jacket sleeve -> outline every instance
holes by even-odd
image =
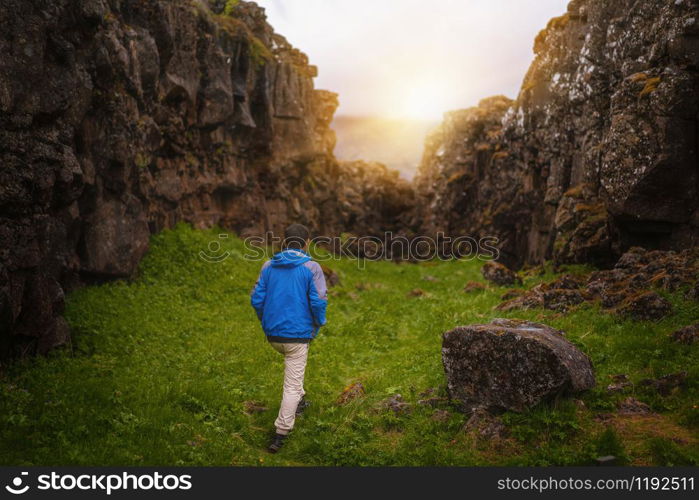
[[[314,322],[318,326],[324,326],[326,322],[327,292],[327,288],[324,274],[320,265],[316,262],[312,262],[312,266],[309,266],[312,276],[309,283],[309,299]]]
[[[265,272],[269,263],[265,263],[261,270],[257,281],[251,293],[251,304],[257,314],[258,319],[261,321],[262,319],[266,294],[266,283]]]

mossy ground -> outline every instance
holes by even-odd
[[[495,286],[468,294],[461,291],[468,280],[482,281],[479,261],[429,262],[417,265],[370,261],[363,270],[350,260],[325,262],[341,274],[342,284],[331,291],[327,325],[311,346],[306,388],[313,404],[301,419],[283,451],[273,456],[264,451],[279,404],[283,361],[266,343],[248,298],[261,263],[245,260],[243,243],[232,236],[220,241],[231,256],[219,264],[206,263],[198,255],[221,231],[198,231],[182,226],[154,237],[137,279],[81,289],[70,295],[66,315],[74,331],[74,347],[10,365],[0,377],[0,463],[6,465],[552,465],[590,464],[596,456],[612,454],[631,464],[696,464],[699,459],[697,444],[698,347],[673,344],[667,334],[699,318],[699,306],[682,299],[681,293],[666,296],[674,303],[674,314],[658,323],[624,320],[586,304],[566,314],[542,310],[499,312],[493,310],[504,290]],[[416,404],[421,391],[435,386],[443,394],[445,383],[440,357],[441,333],[458,325],[485,321],[498,316],[534,319],[561,329],[592,358],[597,372],[597,388],[581,396],[585,409],[566,399],[546,403],[525,414],[506,413],[502,417],[511,437],[497,442],[478,440],[461,430],[467,417],[450,408],[446,422],[432,419],[434,409]],[[614,413],[615,401],[626,396],[606,393],[610,374],[627,373],[633,381],[687,369],[688,385],[667,398],[638,389],[630,394],[651,405],[654,416],[595,418],[599,413]],[[398,416],[377,408],[380,401],[397,392],[413,405],[410,413]],[[335,403],[344,386],[361,380],[367,395],[341,407]],[[269,411],[248,415],[244,409],[250,400],[265,405]],[[554,276],[549,274],[525,278],[525,288]],[[417,287],[428,293],[418,297],[407,297]]]

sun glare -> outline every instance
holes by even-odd
[[[386,110],[396,118],[406,119],[429,120],[440,119],[447,106],[448,90],[444,82],[436,79],[406,79],[398,82],[397,86],[386,90],[392,98],[388,99],[392,105]]]

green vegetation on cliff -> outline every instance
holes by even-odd
[[[699,317],[699,305],[685,301],[681,293],[664,295],[674,304],[674,314],[658,322],[623,320],[586,303],[566,314],[542,310],[494,312],[504,290],[495,286],[466,293],[462,289],[468,281],[482,281],[479,262],[429,262],[421,264],[368,263],[362,271],[349,259],[327,263],[341,275],[341,285],[331,289],[328,324],[311,346],[306,388],[312,403],[282,453],[272,456],[263,451],[271,432],[281,392],[282,358],[267,345],[248,300],[261,263],[244,260],[243,242],[232,236],[220,240],[218,231],[198,231],[182,226],[154,237],[136,280],[80,289],[69,296],[67,317],[75,333],[73,349],[13,364],[0,377],[0,464],[9,465],[470,465],[501,464],[532,465],[590,464],[596,456],[612,454],[631,464],[696,464],[699,459],[696,440],[699,361],[697,347],[672,343],[667,334]],[[486,322],[497,316],[533,319],[559,328],[594,361],[598,386],[578,400],[560,399],[523,414],[507,413],[501,417],[509,435],[501,440],[484,440],[462,429],[467,418],[443,401],[435,407],[419,404],[418,400],[444,395],[445,382],[440,359],[441,333],[458,325]],[[611,375],[625,373],[634,382],[688,370],[687,385],[666,397],[639,386],[624,395],[607,392]],[[616,413],[616,403],[630,395],[648,404],[653,414],[625,417]],[[198,255],[214,239],[231,255],[218,264],[205,262]],[[361,381],[367,394],[339,407],[336,403],[345,386]],[[410,406],[409,412],[396,414],[379,403],[399,392]],[[553,277],[549,275],[524,277],[524,288]],[[430,396],[419,395],[429,388],[437,388]]]

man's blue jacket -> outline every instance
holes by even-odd
[[[251,303],[256,311],[268,340],[276,342],[294,342],[307,343],[315,336],[319,328],[326,323],[327,290],[324,275],[320,265],[305,252],[298,250],[289,249],[278,253],[269,261],[264,264],[251,296]]]

